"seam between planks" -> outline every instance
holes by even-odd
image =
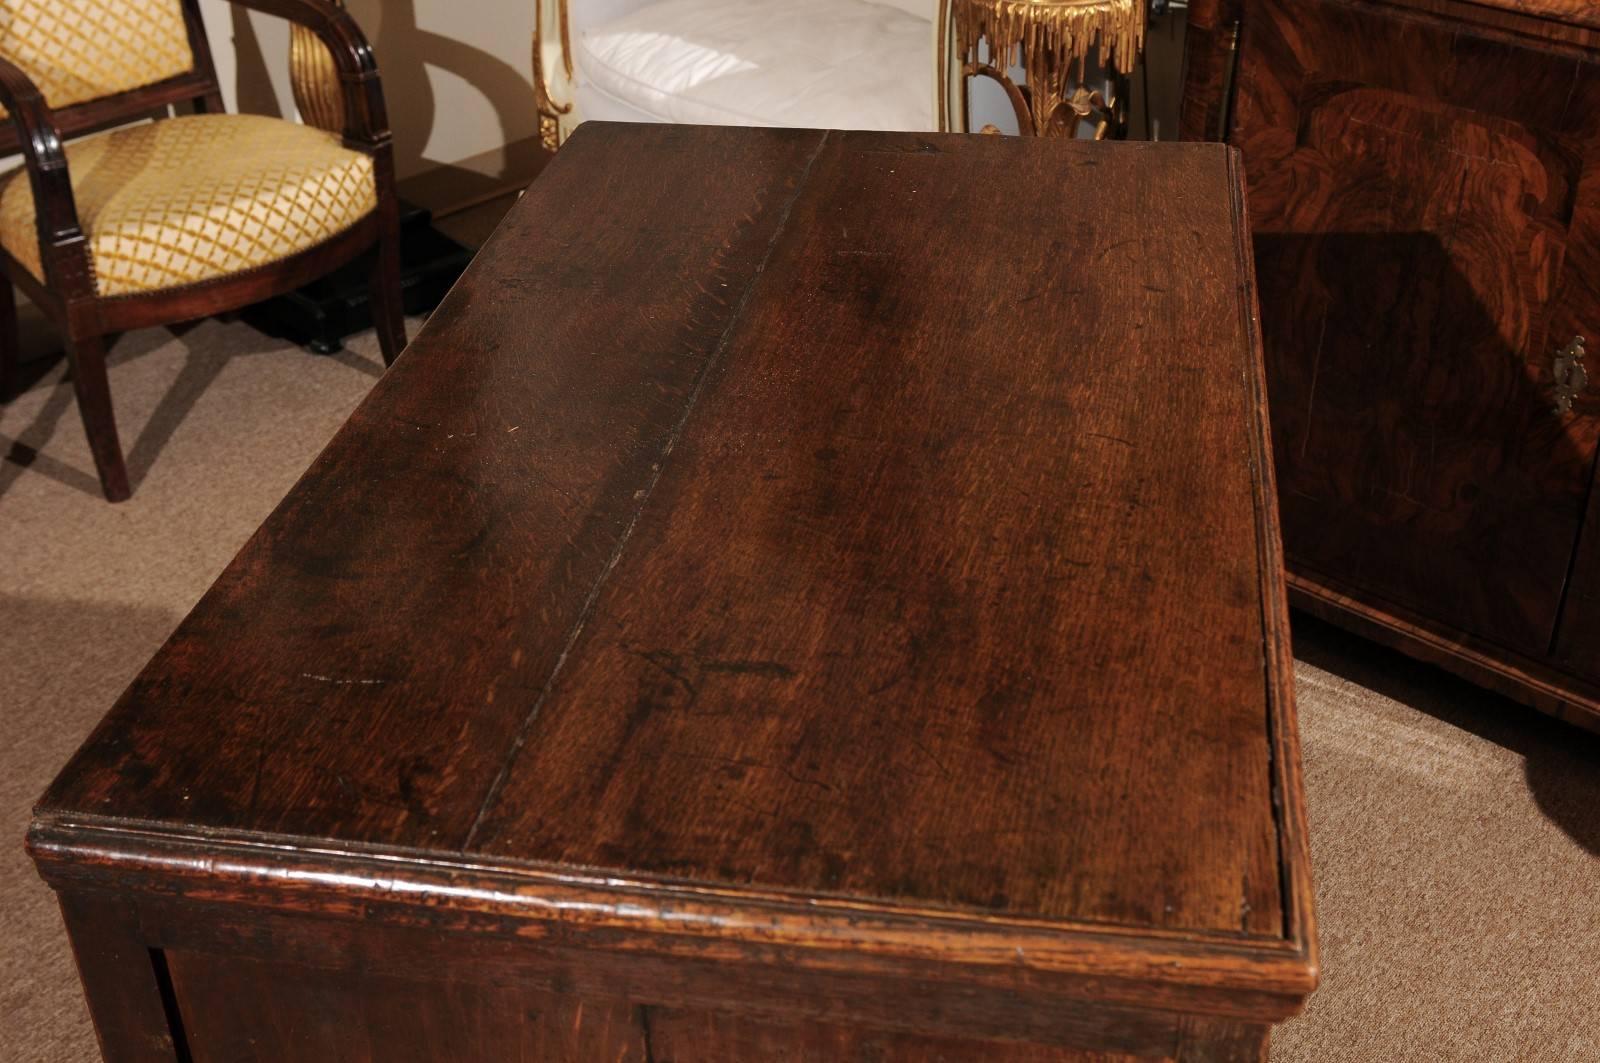
[[[558,658],[528,714],[520,726],[503,763],[478,810],[459,851],[469,853],[490,809],[496,804],[527,739],[571,653],[596,608],[602,591],[626,550],[635,529],[665,471],[666,461],[679,442],[713,372],[721,365],[734,332],[744,316],[750,300],[787,227],[793,210],[808,184],[814,165],[831,137],[831,131],[824,131],[801,169],[793,192],[782,206],[771,237],[712,352],[700,370],[678,422],[671,429],[633,515],[589,593]]]

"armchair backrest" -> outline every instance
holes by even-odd
[[[34,79],[50,108],[57,109],[150,85],[194,70],[194,58],[180,0],[0,0],[0,53]]]
[[[32,80],[57,118],[63,134],[69,135],[148,113],[159,106],[216,94],[216,84],[195,0],[0,0],[0,54]]]

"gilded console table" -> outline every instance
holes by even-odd
[[[1143,0],[953,0],[951,13],[955,54],[965,79],[984,77],[996,82],[1006,91],[1023,135],[1074,135],[1081,120],[1095,122],[1095,139],[1104,139],[1108,132],[1120,136],[1125,125],[1126,74],[1143,48],[1147,16]],[[1110,99],[1083,83],[1088,58],[1097,45],[1115,88]],[[1009,74],[1012,58],[1019,56],[1026,80],[1020,85]],[[987,56],[981,55],[979,45],[988,42]]]

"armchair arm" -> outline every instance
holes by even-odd
[[[348,12],[330,0],[230,0],[239,6],[286,19],[309,29],[325,46],[333,62],[342,89],[344,122],[343,136],[348,146],[373,147],[388,143],[391,137],[375,56],[363,32]]]
[[[78,291],[91,282],[85,239],[77,212],[63,142],[53,114],[39,89],[29,76],[7,59],[0,57],[0,100],[15,128],[34,198],[40,258],[48,284],[65,294]]]

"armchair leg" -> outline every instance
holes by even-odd
[[[132,494],[116,427],[106,369],[106,339],[98,336],[71,340],[67,344],[78,406],[105,498],[112,502],[124,501]]]
[[[397,204],[391,200],[379,207],[381,223],[374,264],[370,280],[369,294],[381,352],[386,366],[391,365],[407,345],[404,318],[400,252],[400,230]]]
[[[20,341],[14,287],[6,278],[0,276],[0,401],[9,401],[13,396],[18,383]]]

